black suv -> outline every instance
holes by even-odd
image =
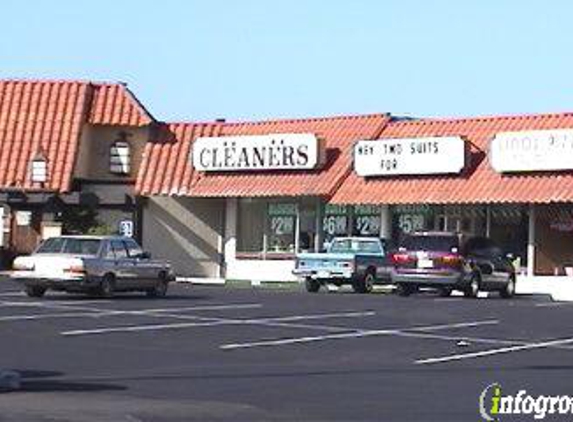
[[[417,291],[421,287],[430,287],[438,289],[442,296],[449,296],[453,289],[462,291],[466,297],[476,297],[479,290],[490,291],[499,291],[501,296],[505,298],[512,297],[515,291],[515,268],[508,256],[488,238],[480,237],[473,237],[466,239],[460,234],[448,232],[418,232],[405,236],[401,241],[397,250],[392,255],[392,281],[397,287],[399,295],[407,296]]]

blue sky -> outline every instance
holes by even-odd
[[[236,120],[385,112],[414,116],[453,116],[530,113],[573,110],[573,23],[573,1],[493,1],[430,1],[244,0],[176,0],[23,1],[2,0],[0,34],[0,77],[35,78],[70,78],[125,81],[157,118],[170,121],[211,120],[217,118]]]

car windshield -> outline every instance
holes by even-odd
[[[331,244],[330,251],[332,253],[354,253],[358,252],[371,253],[381,253],[380,247],[378,243],[373,241],[366,241],[351,239],[342,239],[340,240],[336,240]]]
[[[65,242],[65,238],[49,238],[43,242],[37,250],[36,253],[60,253]]]
[[[52,238],[45,241],[38,249],[35,253],[57,253],[92,256],[97,254],[100,248],[101,240],[97,239],[77,238]]]
[[[458,237],[454,235],[450,236],[444,235],[411,235],[404,238],[400,246],[407,250],[422,251],[450,252],[455,248],[459,247]]]

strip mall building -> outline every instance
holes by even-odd
[[[84,119],[77,129],[78,148],[66,151],[67,191],[86,178],[86,148],[98,141],[107,146],[100,151],[104,164],[111,161],[105,154],[117,154],[118,146],[106,147],[121,137],[121,147],[131,147],[132,166],[126,175],[101,174],[83,187],[102,180],[111,185],[135,182],[133,208],[135,234],[154,255],[170,259],[180,276],[258,280],[291,280],[296,252],[321,250],[332,237],[342,235],[379,236],[391,245],[405,233],[416,230],[450,230],[491,237],[514,256],[523,277],[564,276],[573,270],[573,113],[445,119],[405,119],[386,114],[253,122],[167,123],[157,122],[122,85],[117,91],[140,116],[134,124],[129,121],[92,121],[93,94],[82,101]],[[3,148],[17,148],[17,140],[5,143],[15,115],[0,95],[0,142]],[[9,185],[0,185],[0,195],[19,190],[29,195],[51,186],[49,180],[43,185],[21,184],[12,178]],[[53,164],[57,163],[58,137],[56,133],[39,151],[53,151]],[[31,168],[35,152],[30,148],[20,169]],[[66,194],[53,189],[51,195],[59,198]],[[132,140],[125,136],[126,132],[139,133]],[[10,234],[4,226],[4,247]],[[50,178],[52,159],[50,155],[47,170]],[[98,90],[101,85],[89,85],[86,89]],[[8,168],[0,166],[0,174]]]

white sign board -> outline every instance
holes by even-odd
[[[573,129],[556,129],[552,130],[521,131],[499,133],[491,140],[490,151],[491,165],[496,172],[521,172],[536,171],[569,170],[573,169]]]
[[[319,163],[319,144],[315,135],[307,133],[299,134],[279,134],[248,136],[202,137],[196,139],[193,144],[191,153],[193,166],[197,171],[244,171],[279,170],[309,170],[317,167]]]
[[[119,231],[120,235],[128,237],[133,237],[134,231],[134,225],[132,220],[121,220],[119,223]]]
[[[422,175],[429,174],[442,174],[459,173],[464,168],[466,151],[465,141],[460,137],[450,137],[405,138],[373,140],[361,140],[356,143],[354,149],[354,169],[359,176]]]

